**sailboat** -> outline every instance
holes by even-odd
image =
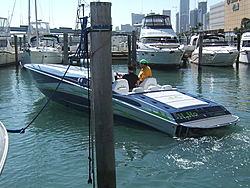
[[[14,47],[11,46],[10,41],[11,36],[10,35],[10,29],[9,25],[8,20],[7,18],[0,17],[0,65],[5,65],[10,64],[15,62],[15,51]]]
[[[35,1],[35,13],[36,21],[34,22],[30,22],[30,15],[29,18],[29,22],[27,34],[28,38],[28,46],[20,55],[20,60],[22,65],[27,64],[49,64],[57,64],[62,63],[62,56],[61,47],[59,42],[59,38],[55,35],[52,35],[50,32],[49,22],[41,22],[43,21],[37,19],[37,15],[36,0]],[[29,16],[30,14],[30,0],[29,1]]]

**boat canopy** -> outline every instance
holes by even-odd
[[[152,14],[147,16],[143,19],[142,23],[142,27],[147,28],[157,28],[172,29],[171,21],[169,16],[166,15]]]

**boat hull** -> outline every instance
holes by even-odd
[[[224,67],[232,66],[234,63],[238,54],[237,50],[231,53],[227,51],[221,52],[215,51],[217,50],[213,50],[208,52],[203,52],[202,54],[202,58],[201,65],[210,66],[226,66]],[[197,52],[193,52],[190,59],[190,62],[197,64],[199,63],[199,53]]]
[[[126,119],[136,124],[139,123],[174,136],[179,136],[190,128],[202,128],[200,129],[215,128],[234,124],[240,119],[237,117],[232,115],[224,108],[222,106],[207,100],[173,89],[160,89],[156,91],[145,90],[145,92],[137,93],[134,91],[121,94],[113,88],[113,113],[116,119]],[[43,65],[27,64],[25,67],[31,75],[36,85],[42,93],[53,100],[66,106],[80,111],[89,112],[89,92],[92,91],[88,89],[88,80],[86,76],[86,70],[82,71],[78,68],[74,67],[74,70],[70,70],[61,82],[61,79],[64,74],[66,67],[62,65]],[[118,87],[120,89],[124,87],[124,83]],[[58,87],[58,82],[61,85]],[[114,84],[118,82],[116,80]]]
[[[62,63],[62,56],[61,52],[60,52],[56,50],[51,49],[47,49],[43,48],[44,49],[33,49],[26,51],[22,52],[20,55],[20,60],[22,64],[22,65],[27,64],[58,64]]]
[[[239,58],[239,62],[246,63],[250,63],[250,48],[246,49],[248,50],[241,50],[240,53]]]
[[[9,141],[8,134],[5,127],[2,123],[1,121],[0,123],[0,174],[1,174],[5,164],[7,157],[8,150],[9,146]]]
[[[15,63],[15,53],[13,52],[0,51],[0,65],[5,65]]]
[[[137,59],[138,63],[141,59],[146,59],[150,64],[151,65],[163,65],[174,66],[178,66],[181,64],[181,60],[184,52],[178,49],[159,50],[147,49],[137,49]]]

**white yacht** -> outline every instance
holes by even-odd
[[[225,36],[222,34],[206,34],[203,36],[202,47],[202,59],[200,63],[201,65],[210,66],[232,66],[234,63],[239,52],[235,46],[230,46],[225,40]],[[190,58],[190,62],[193,63],[198,64],[199,62],[199,47],[200,49],[199,43],[199,39],[200,35],[198,36],[192,36],[190,42],[190,44],[194,46],[195,48]]]
[[[161,65],[178,66],[181,64],[181,60],[184,52],[183,49],[184,45],[181,45],[178,41],[177,36],[172,27],[170,17],[166,15],[163,15],[151,13],[143,19],[141,24],[136,24],[135,26],[140,28],[140,33],[139,40],[137,44],[138,45],[137,54],[137,61],[140,61],[141,59],[145,59],[152,65]]]
[[[243,33],[241,39],[240,45],[240,49],[239,62],[246,63],[250,63],[250,32],[245,32],[247,33]]]
[[[10,41],[11,37],[10,33],[10,29],[9,24],[7,18],[0,17],[0,65],[5,65],[10,64],[15,62],[15,49],[12,45],[11,47]]]

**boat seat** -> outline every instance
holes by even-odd
[[[147,90],[152,91],[157,91],[159,89],[158,86],[149,86],[147,89]]]
[[[164,85],[160,87],[162,88],[160,89],[167,90],[172,90],[173,89],[171,85]]]
[[[132,92],[137,93],[143,93],[144,91],[145,90],[141,87],[135,87],[137,88],[133,88],[132,91]]]
[[[113,83],[112,88],[112,90],[115,92],[122,94],[127,94],[129,90],[129,88],[128,81],[125,79],[118,79]]]
[[[157,87],[158,90],[157,81],[156,81],[156,78],[153,78],[153,77],[147,78],[140,84],[140,87],[142,87],[144,90],[148,90],[150,86],[151,87],[153,91],[154,90],[155,91],[157,86]],[[154,87],[154,89],[153,89],[153,87],[151,87],[151,86],[156,86],[156,87]]]

